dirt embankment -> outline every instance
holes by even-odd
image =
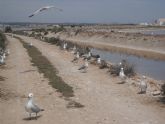
[[[63,40],[69,41],[74,43],[88,46],[93,47],[100,49],[107,50],[114,52],[118,52],[123,53],[136,55],[142,57],[165,60],[165,36],[148,36],[137,33],[126,33],[112,32],[114,31],[109,32],[105,32],[87,31],[83,31],[82,29],[79,29],[75,30],[69,30],[65,31],[55,34],[51,33],[46,36],[51,37],[57,37]]]

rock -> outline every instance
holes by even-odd
[[[159,91],[155,91],[151,93],[153,94],[151,95],[156,96],[161,94],[161,92]]]

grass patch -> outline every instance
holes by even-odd
[[[50,86],[51,84],[53,88],[57,89],[57,92],[59,92],[63,95],[61,96],[68,97],[72,97],[74,96],[74,92],[72,87],[65,83],[62,79],[62,78],[57,75],[58,73],[57,68],[56,70],[50,62],[49,62],[47,58],[43,56],[41,52],[35,47],[34,46],[30,46],[29,44],[24,42],[21,38],[17,37],[15,37],[15,38],[19,39],[22,44],[23,44],[24,48],[26,48],[29,55],[32,58],[31,61],[33,64],[33,66],[36,66],[38,68],[39,72],[39,73],[43,73],[45,78],[48,78],[49,80]]]
[[[6,37],[1,31],[0,33],[0,51],[1,49],[4,50],[6,46]]]

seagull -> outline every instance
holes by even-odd
[[[82,57],[84,57],[84,59],[90,60],[91,58],[91,52],[89,50],[88,54],[83,55]]]
[[[75,54],[76,52],[76,46],[74,46],[71,53]]]
[[[140,90],[139,94],[140,93],[143,94],[141,93],[146,93],[147,87],[147,83],[145,81],[146,78],[143,74],[142,79],[139,86]]]
[[[122,67],[119,73],[119,76],[121,80],[122,83],[124,83],[126,79],[126,77],[124,73],[124,69]]]
[[[122,62],[119,62],[119,66],[122,66]]]
[[[29,14],[29,18],[33,17],[33,16],[38,14],[40,12],[47,10],[51,8],[54,8],[60,11],[62,11],[62,9],[57,8],[54,6],[46,6],[44,7],[43,7],[37,10],[33,13],[30,15]]]
[[[32,47],[33,46],[32,42],[28,45]]]
[[[84,65],[83,65],[77,70],[84,70],[84,72],[86,72],[88,67],[88,62],[86,58],[85,61]]]
[[[4,51],[3,56],[4,60],[6,57],[6,53]]]
[[[79,59],[79,52],[77,52],[76,55],[72,61],[72,62],[76,62],[77,63]]]
[[[4,57],[0,55],[0,64],[4,64]]]
[[[25,104],[25,109],[29,114],[31,120],[31,114],[34,113],[36,114],[36,118],[37,120],[37,115],[40,111],[44,111],[44,109],[40,109],[35,103],[34,105],[33,98],[33,93],[29,93],[28,97],[28,101],[26,105]]]
[[[67,43],[64,43],[63,47],[64,51],[67,47]]]
[[[97,64],[101,64],[101,58],[99,56],[97,59]]]

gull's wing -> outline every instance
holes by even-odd
[[[77,70],[81,70],[87,68],[85,67],[87,66],[83,65]]]
[[[60,11],[64,11],[61,9],[56,7],[52,7]]]
[[[37,10],[28,17],[32,17],[40,12],[41,12],[48,9],[53,8],[60,10],[58,11],[63,11],[63,10],[54,6],[47,6],[43,7]]]
[[[32,104],[31,109],[34,113],[37,113],[41,111],[41,110],[36,104]]]
[[[28,17],[32,17],[40,12],[44,10],[44,8],[41,8],[37,10]]]

